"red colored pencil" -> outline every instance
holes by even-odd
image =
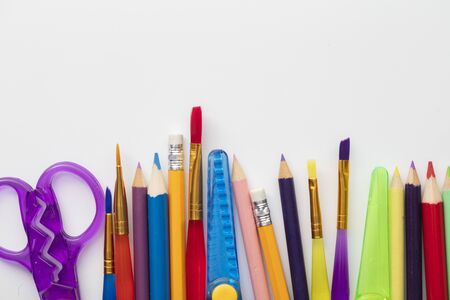
[[[445,240],[444,233],[444,218],[442,198],[436,180],[432,162],[428,162],[427,181],[424,194],[422,201],[423,232],[424,236],[424,246],[425,272],[427,299],[432,300],[437,300],[448,299],[448,292],[446,266]]]
[[[191,117],[191,143],[190,156],[189,179],[189,214],[188,233],[186,249],[186,290],[187,300],[203,300],[206,296],[206,261],[205,246],[203,224],[203,212],[202,205],[203,201],[202,192],[202,146],[201,142],[202,136],[202,112],[200,107],[193,107]]]

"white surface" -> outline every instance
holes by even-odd
[[[190,106],[202,104],[204,115],[204,154],[219,146],[238,157],[252,187],[265,187],[287,277],[289,273],[277,181],[280,152],[284,153],[295,178],[306,264],[310,281],[311,251],[306,160],[312,157],[317,160],[328,274],[331,282],[335,238],[338,142],[344,137],[351,136],[351,158],[349,238],[351,293],[354,294],[361,250],[370,172],[374,166],[385,165],[391,172],[397,164],[404,179],[411,159],[415,159],[423,183],[427,159],[434,159],[440,185],[450,157],[449,105],[450,101],[450,1],[418,1],[382,0],[378,1],[322,0],[307,1],[241,0],[217,1],[212,0],[122,1],[114,0],[46,1],[2,0],[0,4],[0,123],[1,133],[0,176],[17,176],[34,185],[42,171],[52,163],[63,160],[75,161],[89,168],[105,186],[114,184],[115,143],[120,142],[126,183],[129,191],[137,162],[141,161],[147,177],[150,171],[154,151],[160,151],[163,169],[167,169],[167,134],[179,132],[189,137]],[[86,187],[77,181],[61,178],[56,182],[66,230],[73,234],[80,233],[90,222],[94,207]],[[102,233],[80,254],[78,272],[83,299],[100,299],[102,287]],[[0,205],[0,244],[16,250],[27,243],[20,220],[17,203],[11,193],[2,191]],[[38,299],[32,278],[23,268],[0,261],[0,290],[4,299]],[[242,290],[245,300],[252,296],[241,238],[238,234]],[[189,147],[185,143],[186,159]]]

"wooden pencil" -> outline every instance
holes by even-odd
[[[432,162],[428,162],[427,181],[422,202],[423,233],[424,245],[425,272],[427,299],[435,300],[448,299],[447,277],[446,268],[445,242],[444,229],[444,218],[442,198],[436,181],[435,174]]]
[[[450,167],[448,167],[445,180],[444,183],[442,197],[443,197],[445,228],[446,251],[447,263],[447,274],[449,274],[450,262]],[[450,288],[450,276],[447,276],[448,284],[448,288]]]
[[[286,242],[290,267],[291,281],[295,300],[305,300],[309,298],[305,267],[299,220],[297,209],[297,203],[293,178],[292,174],[285,159],[284,155],[282,155],[280,163],[278,180],[282,209],[285,231]]]
[[[422,300],[422,226],[421,203],[421,186],[414,163],[412,161],[405,186],[405,258],[406,274],[405,278],[406,282],[406,300]]]

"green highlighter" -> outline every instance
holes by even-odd
[[[389,243],[389,211],[388,207],[389,183],[388,171],[384,168],[378,167],[373,170],[371,177],[371,182],[366,219],[364,239],[360,265],[358,281],[355,298],[357,300],[387,300],[391,298],[390,287],[390,266]]]
[[[449,274],[450,268],[450,167],[448,167],[444,184],[442,196],[443,198],[444,212],[445,232],[446,248],[447,270],[447,274]],[[450,276],[447,276],[448,283],[448,287],[450,287]]]

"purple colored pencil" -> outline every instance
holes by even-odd
[[[337,225],[337,231],[334,262],[332,286],[331,297],[332,300],[349,300],[349,282],[347,238],[348,205],[349,160],[350,148],[350,139],[341,140],[339,152],[339,170],[338,175],[339,179]]]
[[[147,202],[147,188],[141,166],[138,164],[135,175],[132,188],[133,214],[133,234],[134,256],[134,267],[135,289],[135,300],[149,300],[149,274],[148,233]]]
[[[302,245],[299,221],[297,209],[296,197],[293,178],[283,155],[282,154],[279,175],[279,188],[280,192],[283,216],[290,269],[293,292],[295,300],[308,300],[309,296],[306,275]]]
[[[406,273],[406,300],[422,300],[422,223],[421,200],[421,186],[414,163],[412,161],[405,187],[405,239]]]

